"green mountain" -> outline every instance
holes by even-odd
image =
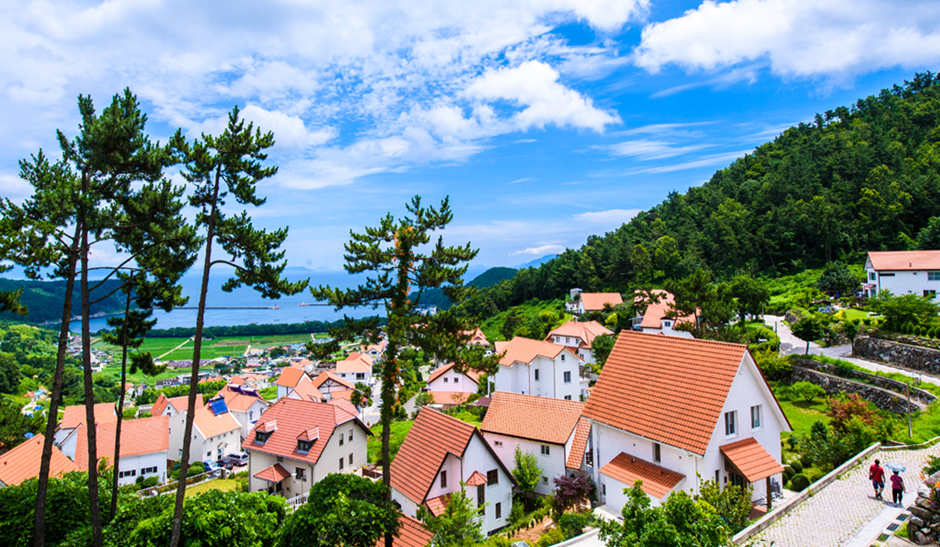
[[[740,273],[763,277],[795,273],[836,260],[858,264],[868,250],[901,250],[920,246],[936,248],[940,209],[940,77],[928,72],[847,107],[839,107],[816,116],[813,122],[795,126],[714,174],[708,182],[685,193],[671,192],[665,201],[604,236],[592,236],[580,249],[567,251],[538,268],[520,270],[516,277],[489,288],[463,305],[468,312],[485,318],[533,298],[544,300],[561,297],[573,286],[590,291],[625,291],[635,286],[682,277],[702,266],[722,279]]]
[[[57,322],[61,320],[66,285],[65,281],[41,281],[6,279],[0,277],[0,291],[12,291],[22,287],[24,290],[20,300],[29,310],[28,316],[24,317],[10,313],[0,314],[0,319],[17,322],[43,323],[50,321]],[[100,302],[91,306],[91,313],[108,313],[124,309],[124,302],[120,293],[116,293],[109,296]],[[120,286],[119,280],[108,280],[91,293],[91,299],[96,300],[113,292]],[[74,286],[72,316],[78,315],[79,309],[79,286],[77,281]]]
[[[494,267],[487,270],[469,282],[467,285],[482,289],[491,287],[500,282],[513,278],[516,274],[517,270],[513,268],[503,267]]]

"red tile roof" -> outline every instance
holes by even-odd
[[[451,362],[440,367],[433,371],[430,375],[427,383],[429,384],[438,378],[443,374],[453,369],[455,363]],[[463,374],[474,382],[479,383],[479,373],[471,369],[467,369]]]
[[[194,414],[194,424],[205,438],[208,439],[231,431],[240,429],[240,425],[236,418],[229,412],[216,415],[208,408],[197,408]]]
[[[580,347],[590,349],[593,341],[597,336],[606,335],[613,335],[614,333],[596,321],[578,322],[572,319],[555,329],[549,332],[545,339],[547,341],[554,341],[553,336],[577,337],[581,340]]]
[[[161,452],[169,450],[169,416],[155,416],[153,417],[128,420],[122,420],[120,456],[125,457]],[[98,424],[96,432],[96,455],[99,459],[105,457],[113,464],[116,430],[117,423]],[[77,439],[74,458],[76,463],[81,470],[88,470],[88,445],[87,432],[84,425],[76,430]]]
[[[625,331],[621,332],[585,407],[584,416],[638,435],[699,454],[704,454],[715,428],[732,383],[747,350],[744,345]]]
[[[254,477],[263,480],[274,483],[280,482],[287,478],[291,477],[291,473],[279,463],[274,463],[276,464],[263,469],[254,475]]]
[[[642,481],[642,490],[652,497],[663,499],[686,477],[676,472],[628,454],[621,452],[618,456],[600,469],[600,473],[610,477],[630,487],[634,486],[637,479]]]
[[[590,421],[584,418],[580,418],[578,424],[572,444],[570,453],[566,463],[566,468],[577,469],[581,469],[586,450],[591,427]]]
[[[448,453],[461,456],[469,443],[476,430],[472,425],[429,408],[423,407],[393,461],[390,468],[391,486],[418,504],[423,503],[432,484]]]
[[[327,402],[330,404],[336,406],[336,407],[345,411],[352,417],[357,417],[359,413],[358,409],[347,399],[338,398],[334,398]]]
[[[150,412],[152,416],[157,416],[163,413],[170,404],[177,412],[182,412],[188,410],[188,395],[169,398],[167,398],[162,392],[152,407]],[[197,410],[204,407],[203,397],[198,394],[195,400]]]
[[[940,250],[924,250],[922,251],[890,251],[868,252],[868,258],[876,271],[899,271],[922,270],[940,270]]]
[[[426,500],[425,505],[434,516],[439,516],[443,514],[452,494],[449,493]]]
[[[354,421],[362,428],[361,434],[368,434],[368,430],[363,423],[337,405],[294,399],[282,398],[268,409],[250,432],[242,444],[241,448],[312,463],[316,463],[335,429],[338,425]],[[297,439],[300,434],[315,427],[319,427],[319,438],[306,454],[297,451]],[[256,430],[264,430],[266,424],[276,421],[276,429],[264,444],[255,443]]]
[[[64,429],[73,429],[81,424],[85,423],[86,413],[86,408],[83,404],[65,407],[63,416],[59,424],[59,428]],[[94,405],[94,414],[96,423],[108,423],[117,421],[115,403],[99,403]]]
[[[725,456],[741,473],[747,481],[752,483],[784,471],[782,465],[771,456],[755,439],[751,437],[721,446],[720,450]]]
[[[323,372],[313,379],[313,386],[319,389],[323,384],[330,380],[350,390],[355,389],[355,385],[341,378],[332,372],[330,371]]]
[[[301,368],[284,368],[275,383],[276,385],[280,386],[293,388],[296,387],[302,378],[307,373]]]
[[[393,547],[427,547],[433,538],[433,534],[418,520],[405,514],[399,514],[399,520],[400,526],[398,534],[393,538]],[[377,541],[375,547],[385,547],[384,536]]]
[[[572,401],[536,396],[497,391],[493,395],[487,412],[480,428],[485,433],[491,433],[561,445],[565,445],[577,427],[585,404],[578,401]]]
[[[270,404],[259,396],[254,396],[241,393],[229,386],[224,386],[214,397],[222,396],[225,399],[227,408],[230,410],[245,412],[256,402],[262,402],[265,408]]]
[[[586,311],[600,311],[604,309],[605,304],[609,304],[612,307],[623,303],[622,296],[618,293],[581,293],[580,298],[583,306]]]
[[[469,345],[479,345],[488,346],[489,342],[484,334],[480,328],[478,328],[473,331],[462,331],[462,335],[469,335],[470,337]]]
[[[497,352],[501,353],[505,350],[505,356],[498,362],[502,365],[511,367],[514,362],[531,363],[536,357],[541,356],[553,359],[566,350],[575,358],[581,359],[573,352],[564,346],[545,341],[531,339],[520,337],[515,337],[511,341],[501,343],[497,341]]]
[[[472,393],[468,392],[440,391],[429,391],[433,398],[434,404],[447,405],[457,405],[465,403]]]
[[[644,328],[657,329],[662,329],[662,319],[667,317],[667,315],[670,311],[670,305],[674,303],[674,296],[670,293],[664,290],[653,290],[652,292],[659,297],[658,302],[649,304],[643,316],[640,326]],[[695,319],[694,316],[682,316],[675,319],[675,324],[686,323],[694,323]],[[639,301],[642,297],[641,293],[637,291],[634,301]]]
[[[479,486],[487,483],[487,478],[482,474],[478,471],[474,471],[474,472],[466,482],[466,486]]]
[[[357,352],[352,352],[345,360],[337,362],[335,366],[335,371],[338,372],[348,373],[353,372],[371,372],[373,361],[371,357]]]
[[[44,440],[44,436],[40,434],[20,444],[0,457],[0,483],[7,486],[17,485],[26,480],[38,476]],[[66,473],[80,471],[78,467],[53,445],[52,450],[52,458],[50,462],[50,476],[54,477]]]

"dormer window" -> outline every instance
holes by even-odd
[[[313,441],[307,440],[298,440],[297,451],[305,454],[309,452],[313,445]]]
[[[260,431],[256,431],[255,443],[260,444],[264,444],[270,437],[273,431],[268,431],[264,432]]]

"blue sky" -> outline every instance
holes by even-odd
[[[179,0],[114,0],[103,2],[0,2],[0,195],[20,200],[30,191],[17,176],[17,161],[40,149],[55,151],[55,128],[74,136],[78,124],[74,100],[79,93],[91,94],[99,106],[127,85],[139,96],[150,119],[150,135],[163,140],[179,126],[188,136],[219,132],[232,105],[279,140],[270,157],[281,171],[261,188],[269,203],[252,213],[262,227],[290,226],[287,257],[292,266],[338,269],[349,230],[373,224],[389,210],[398,215],[413,194],[434,203],[449,194],[456,217],[444,240],[480,247],[477,265],[513,265],[582,244],[588,236],[611,230],[676,191],[702,184],[716,171],[789,126],[911,78],[915,71],[936,70],[940,59],[940,6],[934,1],[829,0],[739,0],[732,2],[629,0],[557,0],[446,2],[399,0],[232,2],[187,2]],[[108,263],[117,257],[101,250],[95,260]]]

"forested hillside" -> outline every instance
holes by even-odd
[[[484,289],[506,280],[512,279],[516,274],[517,270],[513,268],[503,267],[494,267],[487,270],[466,284],[479,289]],[[420,304],[427,306],[435,306],[441,309],[448,310],[453,303],[446,297],[441,289],[431,289],[426,291],[421,297]],[[415,299],[418,293],[412,293],[410,298]]]
[[[38,323],[53,321],[57,322],[61,320],[62,315],[65,289],[66,285],[64,281],[40,281],[5,279],[0,278],[0,291],[10,291],[24,288],[21,299],[21,303],[28,307],[29,312],[26,318],[9,313],[0,314],[0,319]],[[120,293],[107,296],[116,290],[120,283],[116,280],[107,280],[99,288],[91,293],[91,298],[95,300],[106,297],[103,301],[91,306],[91,313],[108,312],[123,310],[124,306]],[[78,314],[78,304],[76,299],[72,316]],[[79,294],[78,289],[78,281],[75,285],[75,295]]]
[[[854,106],[837,108],[815,116],[815,122],[794,127],[713,175],[708,182],[683,194],[672,192],[664,202],[604,236],[592,236],[579,250],[570,250],[538,268],[520,270],[516,277],[481,293],[463,306],[470,313],[485,317],[532,298],[545,299],[558,298],[574,286],[589,291],[612,290],[623,291],[632,286],[682,277],[702,266],[723,279],[739,273],[762,277],[794,273],[838,259],[850,263],[860,262],[866,251],[937,248],[940,232],[940,98],[940,76],[928,73],[859,101]]]

